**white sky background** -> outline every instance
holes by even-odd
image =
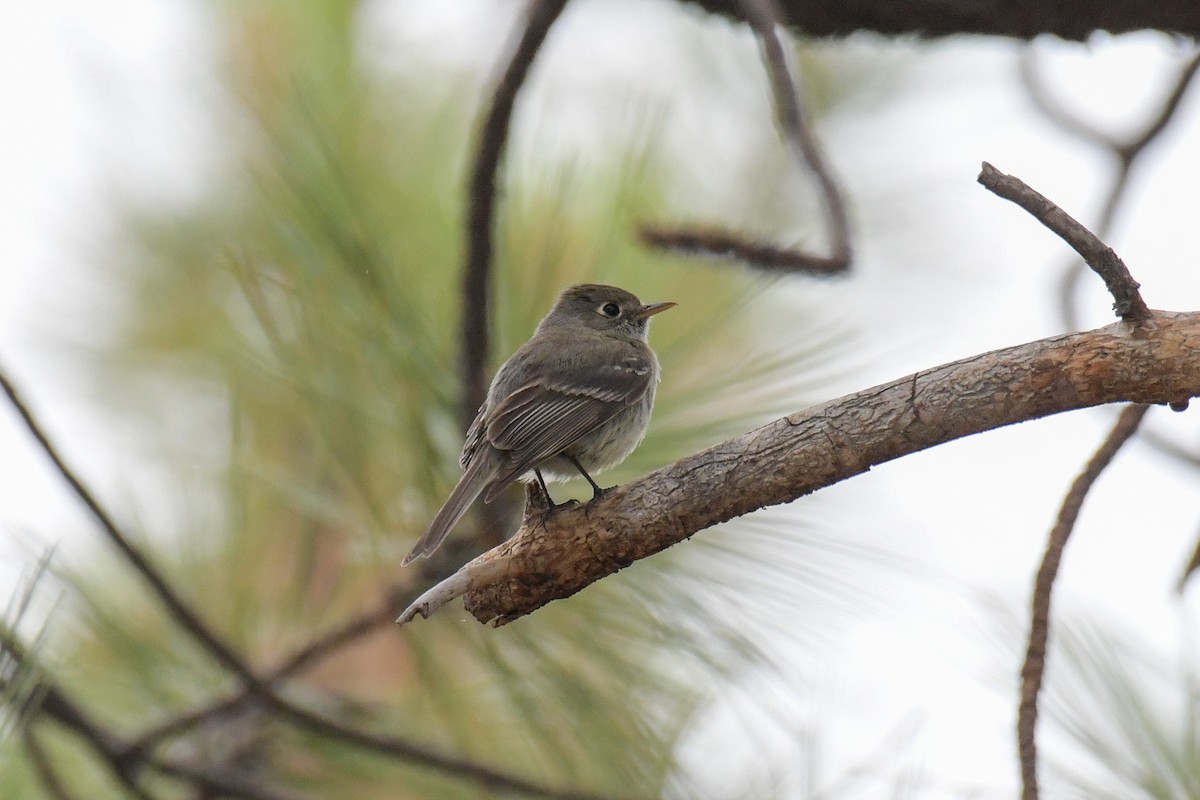
[[[182,201],[202,190],[218,135],[205,110],[220,94],[207,76],[215,45],[204,7],[181,2],[57,0],[0,4],[0,359],[79,470],[111,505],[155,520],[154,491],[170,480],[140,465],[125,436],[94,408],[87,377],[74,374],[70,341],[83,340],[114,306],[95,255],[112,229],[113,192],[160,202]],[[1014,43],[968,38],[919,50],[862,39],[840,46],[849,71],[866,62],[895,76],[821,122],[819,132],[853,210],[858,258],[853,278],[836,284],[795,281],[795,290],[841,305],[864,331],[864,351],[832,390],[840,394],[956,358],[1058,333],[1055,285],[1068,250],[1029,216],[974,183],[981,160],[1021,177],[1086,223],[1095,220],[1110,166],[1100,155],[1041,121],[1018,84]],[[1112,412],[1096,409],[989,433],[900,460],[820,494],[807,515],[832,531],[862,531],[927,563],[932,580],[905,582],[882,614],[843,631],[823,655],[832,700],[814,713],[824,730],[828,773],[873,757],[890,732],[915,719],[908,745],[930,797],[1013,787],[1015,689],[993,679],[1017,674],[1018,662],[1005,663],[983,600],[991,598],[1023,617],[1034,569],[1066,487],[1105,434]],[[519,131],[566,153],[589,152],[602,120],[635,123],[640,108],[664,115],[663,140],[675,154],[682,186],[716,220],[722,181],[733,180],[745,142],[741,119],[766,124],[765,86],[748,95],[741,70],[758,62],[752,39],[719,25],[681,21],[673,4],[643,0],[573,4],[538,61],[531,93],[524,97]],[[1106,621],[1176,658],[1180,627],[1194,628],[1195,593],[1181,601],[1172,588],[1198,534],[1200,480],[1134,444],[1123,452],[1089,499],[1056,588],[1056,610]],[[1152,308],[1200,309],[1200,284],[1191,242],[1200,201],[1200,101],[1193,96],[1144,162],[1111,243],[1128,263]],[[374,3],[363,17],[365,53],[384,69],[404,69],[403,59],[467,73],[493,65],[513,3]],[[96,534],[6,407],[0,410],[0,601],[9,596],[38,541],[58,542],[64,552]],[[1166,37],[1142,35],[1078,46],[1047,44],[1051,81],[1088,117],[1128,130],[1169,85],[1176,56]],[[698,87],[678,65],[695,55],[696,39],[714,52],[713,83]],[[1082,304],[1088,324],[1105,324],[1110,300],[1090,275]],[[731,745],[717,735],[696,737],[697,763],[730,757]],[[1180,436],[1187,421],[1155,409],[1153,421]],[[532,146],[526,139],[514,145],[518,158]]]

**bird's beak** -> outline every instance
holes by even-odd
[[[677,304],[673,302],[661,302],[649,304],[642,306],[636,316],[640,319],[646,319],[665,310],[675,307]]]

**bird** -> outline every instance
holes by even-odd
[[[642,440],[648,427],[660,373],[658,359],[647,342],[650,317],[677,305],[673,302],[642,303],[633,293],[618,287],[598,284],[580,284],[565,289],[531,336],[497,371],[477,415],[468,430],[460,461],[464,473],[427,530],[403,561],[403,566],[434,552],[480,494],[487,503],[516,481],[536,481],[550,505],[549,514],[556,508],[545,484],[582,475],[592,487],[594,501],[607,492],[591,476],[623,462]]]

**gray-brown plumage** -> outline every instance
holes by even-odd
[[[485,401],[467,434],[461,460],[464,474],[433,522],[402,563],[433,553],[480,493],[487,503],[515,481],[536,479],[544,490],[546,481],[566,480],[579,472],[589,481],[597,498],[603,491],[588,473],[600,472],[623,461],[642,440],[649,422],[659,373],[658,361],[647,343],[649,317],[676,305],[672,303],[643,304],[635,295],[616,287],[586,283],[565,289],[533,335],[496,373]]]

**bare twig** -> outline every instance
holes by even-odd
[[[480,132],[468,192],[468,206],[466,226],[467,250],[463,280],[463,312],[462,369],[464,388],[462,415],[464,431],[469,426],[484,399],[487,385],[486,368],[490,336],[489,306],[495,211],[497,203],[497,179],[505,149],[516,97],[549,30],[566,5],[566,0],[532,0],[519,42],[509,56],[493,92],[490,105]]]
[[[800,83],[793,77],[784,45],[780,37],[778,21],[780,17],[775,0],[739,0],[740,10],[758,37],[770,83],[780,130],[796,152],[797,160],[806,165],[816,180],[823,199],[831,252],[826,261],[847,267],[851,256],[847,213],[840,189],[831,174],[812,129],[801,94]]]
[[[777,22],[779,15],[775,0],[737,0],[740,16],[748,22],[759,40],[763,64],[768,74],[779,131],[792,150],[796,161],[805,166],[816,180],[831,252],[823,255],[763,244],[741,235],[711,226],[695,227],[643,226],[638,233],[648,246],[717,258],[736,258],[754,267],[766,270],[826,274],[843,272],[848,268],[852,257],[848,216],[840,188],[832,175],[813,131],[799,82],[793,74]]]
[[[136,800],[155,800],[137,781],[138,773],[143,766],[184,781],[202,790],[241,800],[296,800],[292,797],[263,787],[250,784],[229,775],[177,761],[155,758],[142,759],[130,757],[131,748],[117,736],[100,725],[59,687],[43,674],[39,679],[37,712],[65,727],[86,743]],[[56,797],[71,800],[71,796],[56,774],[52,763],[42,749],[36,735],[35,720],[31,717],[25,729],[25,741],[43,784]],[[24,649],[10,629],[0,627],[0,646],[19,662],[24,663],[27,659]]]
[[[1036,57],[1037,49],[1030,47],[1020,63],[1020,73],[1028,94],[1039,111],[1063,130],[1095,145],[1113,155],[1116,166],[1095,231],[1101,237],[1106,237],[1110,231],[1117,212],[1126,195],[1132,172],[1141,155],[1174,118],[1179,106],[1200,66],[1200,51],[1196,51],[1183,65],[1170,92],[1164,99],[1157,114],[1148,121],[1139,133],[1126,139],[1120,139],[1068,112],[1062,104],[1052,97],[1037,68]],[[1079,325],[1076,291],[1083,272],[1083,264],[1074,260],[1063,270],[1059,292],[1060,310],[1066,329],[1077,330]]]
[[[285,800],[282,796],[268,789],[186,763],[142,755],[134,748],[99,725],[49,679],[42,677],[40,681],[38,711],[66,726],[87,742],[114,774],[140,800],[152,800],[136,783],[137,770],[142,766],[188,781],[201,788],[246,800]],[[394,736],[372,733],[331,720],[286,702],[271,693],[256,699],[270,704],[280,717],[319,735],[354,745],[400,760],[415,762],[491,790],[516,793],[546,800],[606,800],[601,796],[569,790],[556,790],[467,760],[448,757]],[[0,626],[0,645],[21,664],[26,660],[23,648],[11,631]]]
[[[340,723],[289,704],[278,703],[275,708],[282,716],[315,733],[343,743],[352,744],[396,759],[415,762],[455,777],[469,780],[481,787],[497,791],[516,792],[527,796],[547,800],[607,800],[601,796],[577,791],[552,789],[471,761],[447,756],[391,735],[374,733]]]
[[[1177,591],[1182,592],[1186,586],[1187,582],[1196,571],[1200,569],[1200,536],[1197,536],[1197,544],[1189,561],[1182,573],[1177,583]]]
[[[93,750],[112,774],[136,800],[154,800],[141,786],[137,779],[137,762],[122,757],[125,748],[120,739],[96,723],[43,674],[39,674],[35,708],[29,712],[29,717],[24,724],[31,726],[35,724],[35,715],[44,714],[69,728]],[[35,667],[18,637],[5,625],[0,625],[0,649],[22,669],[31,669]]]
[[[1200,69],[1200,49],[1195,49],[1182,63],[1173,85],[1160,104],[1157,112],[1145,122],[1140,132],[1124,139],[1102,131],[1095,125],[1067,112],[1062,103],[1052,96],[1038,68],[1036,47],[1029,47],[1021,61],[1021,75],[1029,96],[1043,115],[1067,132],[1093,144],[1110,154],[1116,163],[1095,230],[1099,236],[1106,237],[1111,230],[1118,211],[1127,197],[1132,174],[1142,155],[1176,117],[1180,105]],[[1058,295],[1060,312],[1065,328],[1072,330],[1079,328],[1078,288],[1084,271],[1082,262],[1071,260],[1062,271]],[[1141,439],[1156,451],[1194,469],[1200,468],[1200,452],[1179,442],[1177,438],[1163,436],[1148,426],[1141,432]],[[1200,567],[1200,537],[1192,558],[1177,583],[1177,590],[1182,591],[1192,573]],[[1173,405],[1173,410],[1184,410]]]
[[[411,603],[407,605],[395,621],[397,625],[403,625],[413,620],[418,616],[428,619],[430,615],[447,603],[466,594],[470,590],[472,583],[480,580],[484,577],[482,573],[464,568],[436,584]]]
[[[27,725],[22,728],[23,744],[36,774],[43,787],[54,800],[77,800],[66,786],[40,740],[35,726]]]
[[[1052,96],[1038,69],[1036,48],[1030,47],[1020,62],[1020,75],[1030,98],[1039,111],[1063,130],[1113,153],[1122,161],[1131,162],[1164,130],[1173,118],[1200,65],[1200,51],[1194,52],[1183,64],[1171,89],[1164,98],[1157,113],[1143,126],[1140,132],[1126,138],[1121,138],[1103,131],[1095,125],[1067,111],[1064,105]]]
[[[764,271],[801,272],[813,274],[834,274],[846,271],[846,261],[754,241],[736,233],[711,227],[695,228],[673,228],[644,225],[639,228],[639,236],[648,246],[718,259],[734,259]]]
[[[392,619],[394,609],[412,595],[412,590],[395,588],[374,606],[300,647],[265,675],[262,682],[272,690],[285,680],[309,670],[355,640],[387,625]],[[128,745],[132,753],[147,753],[164,739],[178,735],[195,727],[240,711],[256,703],[256,694],[252,689],[245,687],[238,691],[189,711],[173,715],[158,725],[145,731]]]
[[[1084,226],[1048,199],[1014,176],[1001,173],[985,161],[977,181],[994,193],[1022,207],[1073,248],[1102,279],[1114,299],[1114,310],[1123,319],[1134,322],[1146,321],[1152,315],[1138,291],[1139,286],[1117,254]]]
[[[159,773],[182,781],[195,787],[200,797],[234,798],[238,800],[298,800],[297,796],[251,783],[219,770],[202,768],[179,761],[156,758],[151,758],[146,761],[147,767]]]
[[[1123,445],[1136,431],[1149,405],[1130,405],[1123,410],[1108,436],[1073,483],[1063,502],[1056,522],[1050,533],[1045,553],[1036,576],[1033,594],[1029,642],[1021,673],[1021,692],[1017,728],[1019,755],[1023,787],[1022,800],[1038,800],[1037,763],[1035,732],[1038,713],[1038,697],[1043,681],[1048,637],[1051,594],[1064,549],[1075,525],[1089,490]]]
[[[30,433],[78,498],[82,501],[111,542],[142,577],[172,618],[219,663],[250,686],[259,686],[259,680],[245,661],[220,637],[207,625],[179,595],[164,576],[121,530],[112,518],[60,454],[2,369],[0,369],[0,385]]]

